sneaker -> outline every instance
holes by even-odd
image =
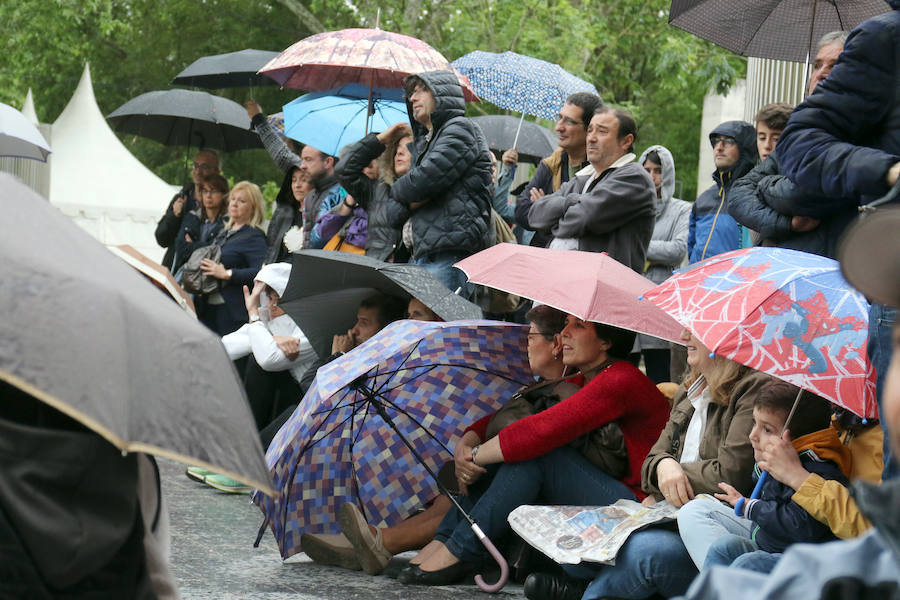
[[[238,494],[247,494],[253,491],[251,487],[243,483],[230,478],[224,475],[212,473],[204,477],[204,483],[218,490],[229,493]]]
[[[207,469],[201,467],[195,466],[191,466],[186,469],[185,474],[188,478],[199,483],[204,483],[204,478],[208,475],[213,474],[213,472]]]
[[[301,549],[315,562],[322,565],[335,566],[346,569],[358,571],[362,568],[355,549],[348,539],[342,534],[317,534],[303,533],[301,537]]]
[[[373,575],[380,574],[392,559],[393,555],[384,548],[381,529],[376,529],[376,534],[373,535],[366,520],[356,505],[352,503],[344,503],[339,510],[339,523],[343,533],[356,550],[363,570],[367,573]]]

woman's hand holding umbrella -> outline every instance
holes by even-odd
[[[472,458],[472,449],[481,442],[476,433],[470,431],[465,433],[454,449],[454,459],[456,476],[458,481],[460,491],[463,495],[467,495],[467,487],[475,483],[486,472],[485,468],[475,464]]]

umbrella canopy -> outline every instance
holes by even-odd
[[[233,101],[203,92],[174,89],[173,90],[148,92],[130,100],[109,114],[107,118],[117,132],[134,134],[154,140],[168,146],[181,145],[211,148],[228,151],[262,147],[259,137],[251,128],[251,123],[246,111],[242,106]]]
[[[560,109],[569,95],[576,92],[599,93],[592,84],[569,73],[556,64],[511,52],[498,54],[477,50],[462,56],[451,64],[463,74],[467,76],[478,96],[499,107],[553,120],[557,118]]]
[[[0,278],[0,309],[5,317],[0,322],[0,378],[87,426],[124,451],[155,454],[193,464],[199,464],[271,493],[272,489],[254,422],[241,384],[219,339],[71,220],[11,176],[0,174],[5,205],[17,221],[0,236]]]
[[[519,130],[520,119],[506,115],[488,115],[471,118],[481,129],[487,139],[490,149],[502,152],[515,146],[518,152],[520,161],[536,163],[553,152],[557,145],[557,138],[553,131],[532,122],[521,122],[521,130]]]
[[[373,113],[369,118],[369,88],[358,84],[349,84],[333,90],[307,94],[283,106],[285,130],[285,135],[333,156],[337,156],[341,148],[359,140],[372,131],[383,131],[395,123],[410,121],[406,105],[399,90],[373,89],[371,105]]]
[[[176,281],[169,270],[129,245],[107,246],[111,252],[123,260],[165,292],[188,313],[196,317],[196,310],[192,299]]]
[[[51,152],[49,145],[35,126],[21,112],[6,104],[0,102],[0,156],[26,158],[46,162],[48,156]]]
[[[477,306],[453,293],[425,269],[417,265],[386,263],[369,257],[325,250],[304,250],[293,254],[291,275],[279,306],[289,314],[303,331],[320,356],[328,356],[334,334],[343,332],[353,325],[359,304],[364,298],[378,292],[397,297],[415,297],[446,321],[482,318],[482,312]]]
[[[468,424],[495,410],[519,388],[532,380],[527,360],[527,327],[490,321],[425,322],[401,321],[391,324],[361,346],[319,369],[312,387],[270,445],[266,459],[279,493],[270,498],[255,494],[253,498],[266,515],[284,558],[301,551],[299,540],[302,533],[337,532],[337,510],[345,501],[360,504],[369,522],[391,525],[405,518],[438,495],[437,486],[377,410],[381,407],[433,471],[452,457],[452,449]],[[365,392],[376,390],[375,398]]]
[[[742,0],[738,2],[731,0],[672,0],[669,15],[669,23],[716,44],[744,56],[803,62],[815,55],[815,44],[826,33],[839,30],[849,31],[865,20],[890,9],[884,0]]]
[[[452,70],[449,61],[435,49],[417,38],[376,29],[363,29],[355,28],[316,34],[295,43],[262,68],[259,73],[269,76],[284,87],[315,91],[323,91],[348,83],[356,83],[375,88],[402,88],[404,78],[409,75],[436,70]],[[466,77],[459,77],[467,101],[478,101],[477,97]]]
[[[181,72],[172,80],[171,84],[198,87],[208,89],[217,89],[234,87],[268,85],[276,85],[275,81],[269,77],[258,74],[259,69],[281,53],[280,52],[249,49],[223,54],[202,57],[196,60]]]
[[[665,312],[638,300],[641,295],[655,287],[654,283],[603,253],[556,250],[513,244],[498,244],[458,262],[454,265],[465,272],[470,281],[534,300],[589,321],[599,322],[680,343],[681,326]]]
[[[689,329],[713,352],[817,394],[863,417],[877,417],[874,370],[868,359],[866,349],[869,306],[864,297],[843,279],[837,261],[789,249],[756,247],[724,253],[677,273],[644,296]]]

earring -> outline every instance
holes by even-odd
[[[559,360],[559,354],[557,353],[553,353],[553,356],[554,360]]]

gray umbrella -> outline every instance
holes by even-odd
[[[256,429],[241,384],[220,340],[157,288],[47,202],[10,175],[0,174],[3,202],[16,221],[0,237],[0,280],[0,310],[4,316],[0,323],[0,378],[87,426],[124,451],[155,454],[212,469],[271,493],[271,484]]]
[[[154,140],[168,146],[181,145],[211,148],[228,151],[262,147],[258,134],[250,129],[251,124],[245,108],[233,101],[203,92],[175,89],[166,91],[157,91],[145,93],[130,100],[107,116],[115,131],[134,134]]]
[[[517,146],[520,161],[536,163],[553,152],[557,145],[557,136],[551,131],[530,121],[522,121],[522,127],[518,137]],[[520,121],[518,117],[502,115],[488,115],[471,118],[482,130],[488,142],[490,149],[502,152],[513,147]]]
[[[240,51],[223,54],[202,57],[196,60],[173,79],[172,84],[199,87],[207,89],[216,89],[247,86],[279,85],[274,79],[256,72],[281,53],[280,52],[251,49],[246,49]]]
[[[322,356],[328,355],[334,334],[345,332],[354,323],[359,303],[366,297],[378,292],[401,298],[415,297],[445,321],[482,318],[481,309],[452,292],[426,270],[418,265],[387,263],[368,257],[341,252],[320,250],[305,250],[294,254],[290,279],[279,304],[295,321],[304,332],[315,350]]]

